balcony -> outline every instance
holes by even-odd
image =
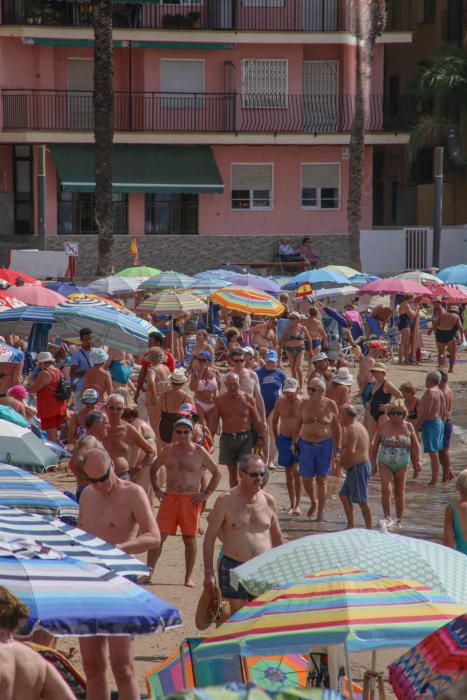
[[[349,132],[352,126],[354,111],[354,95],[273,95],[213,93],[196,93],[116,92],[114,106],[115,131],[124,132],[199,133],[327,134]],[[4,89],[1,95],[3,130],[54,131],[78,131],[87,132],[93,130],[93,93],[62,90],[24,90]],[[368,132],[395,131],[405,130],[410,121],[402,104],[390,112],[384,109],[382,95],[372,95],[366,128]]]
[[[181,30],[194,30],[252,32],[335,32],[352,31],[352,0],[270,0],[269,4],[262,0],[161,0],[157,3],[114,3],[113,20],[114,28]],[[6,25],[29,25],[87,27],[92,26],[92,3],[75,0],[3,0],[2,23]],[[387,0],[388,14],[387,32],[409,31],[411,27],[411,0]]]

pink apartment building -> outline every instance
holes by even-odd
[[[258,236],[346,234],[348,147],[353,113],[355,72],[355,39],[351,31],[351,0],[156,0],[140,3],[114,3],[115,111],[114,196],[114,233],[125,235]],[[77,236],[96,233],[92,215],[93,189],[93,57],[90,3],[73,0],[2,0],[0,22],[0,236],[34,234],[38,231],[37,175],[40,149],[46,145],[46,235]],[[383,91],[385,46],[410,42],[410,0],[388,0],[388,27],[376,46],[373,88],[366,146],[363,227],[372,227],[374,155],[386,146],[405,142],[407,136],[398,115],[386,113]]]

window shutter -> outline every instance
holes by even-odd
[[[302,188],[335,188],[339,189],[339,164],[302,164]]]
[[[272,164],[234,164],[232,167],[232,190],[265,190],[272,191]]]
[[[204,93],[204,61],[163,60],[161,63],[161,86],[162,92],[185,93]]]

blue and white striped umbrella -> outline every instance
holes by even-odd
[[[146,565],[136,558],[127,554],[122,550],[103,540],[74,526],[69,525],[58,519],[51,519],[16,508],[0,507],[0,540],[18,538],[36,541],[49,547],[56,549],[66,556],[77,558],[91,564],[98,564],[122,576],[133,576],[138,578],[148,575],[149,571]]]
[[[78,334],[80,329],[85,326],[91,329],[101,342],[113,348],[119,349],[137,354],[147,351],[147,338],[149,333],[156,330],[150,323],[132,314],[126,314],[117,310],[97,305],[64,305],[56,306],[55,317],[66,327],[68,332]]]
[[[11,363],[19,363],[23,362],[24,358],[24,353],[20,350],[6,344],[7,343],[0,342],[0,363],[8,362]]]
[[[29,618],[20,632],[21,636],[29,636],[36,628],[41,628],[56,636],[79,636],[148,634],[160,629],[166,629],[181,625],[180,611],[137,585],[105,568],[70,557],[65,557],[59,552],[40,544],[16,540],[12,542],[0,541],[0,582],[29,607]]]
[[[28,335],[31,329],[34,324],[57,324],[53,307],[37,306],[25,306],[4,311],[0,315],[0,334],[6,334],[13,333],[19,335]],[[54,326],[54,332],[58,330]]]
[[[0,463],[0,510],[3,511],[5,507],[13,506],[28,512],[50,517],[64,517],[77,521],[79,510],[78,504],[66,496],[51,484],[35,475],[16,466]]]

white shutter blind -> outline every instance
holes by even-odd
[[[161,63],[161,86],[162,92],[185,93],[204,93],[204,61],[163,60]]]
[[[232,190],[265,190],[272,191],[272,164],[234,164],[232,167]]]
[[[339,189],[339,164],[302,164],[302,188],[335,188]]]

